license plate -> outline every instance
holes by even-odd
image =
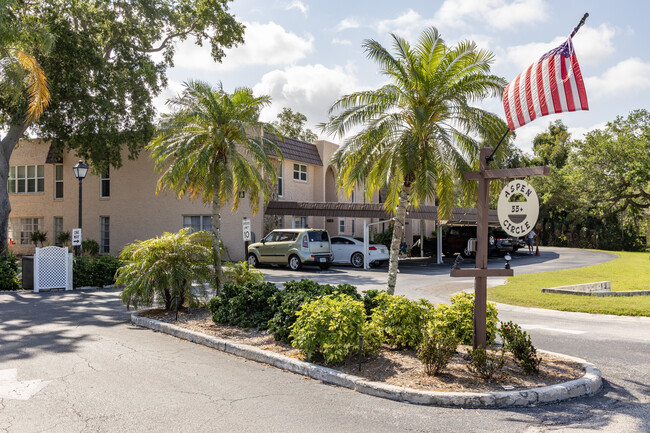
[[[325,258],[320,258],[319,261],[321,262],[325,262],[328,260]]]

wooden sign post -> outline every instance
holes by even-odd
[[[487,277],[503,277],[515,275],[512,269],[487,269],[488,255],[488,226],[489,196],[489,181],[497,179],[523,177],[546,176],[550,175],[550,168],[545,166],[490,170],[490,158],[493,152],[492,148],[481,148],[480,153],[480,167],[479,171],[464,173],[464,179],[469,180],[478,180],[477,225],[476,268],[456,269],[451,269],[450,277],[475,277],[474,329],[473,348],[475,349],[479,347],[486,348],[487,330],[486,306],[487,302]]]

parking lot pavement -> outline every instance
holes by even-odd
[[[454,258],[443,258],[443,264],[437,265],[434,258],[418,258],[400,259],[396,293],[415,299],[424,298],[434,302],[447,302],[450,296],[464,290],[473,290],[474,278],[452,278],[449,274],[451,266],[454,262]],[[367,270],[354,268],[350,266],[333,266],[327,270],[321,270],[317,267],[305,266],[301,271],[292,271],[282,266],[260,268],[267,281],[279,284],[291,280],[310,279],[320,283],[336,285],[346,283],[356,286],[359,291],[385,288],[388,269],[388,265]],[[530,255],[525,252],[513,253],[510,263],[516,275],[582,267],[606,262],[615,258],[615,254],[604,252],[552,247],[540,247],[540,256]],[[489,257],[488,268],[498,268],[505,266],[505,259],[501,257]],[[489,278],[488,282],[489,286],[504,284],[505,278]],[[461,263],[462,268],[474,268],[474,259],[468,258]]]

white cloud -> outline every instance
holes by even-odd
[[[245,44],[235,48],[225,50],[226,56],[221,64],[214,62],[210,56],[210,47],[206,44],[202,47],[197,46],[194,40],[187,40],[178,47],[175,57],[175,66],[179,68],[213,71],[231,70],[246,66],[261,65],[275,66],[292,64],[304,58],[314,50],[313,44],[314,38],[310,35],[302,38],[291,32],[286,31],[283,27],[273,22],[263,24],[255,22],[246,24]]]
[[[606,70],[601,76],[595,77],[587,77],[585,81],[588,97],[594,97],[595,99],[603,97],[617,97],[650,89],[650,63],[637,58],[629,58]]]
[[[578,140],[582,140],[587,133],[599,129],[603,129],[607,127],[607,122],[602,122],[596,124],[589,127],[568,127],[567,130],[571,135],[571,139]]]
[[[336,28],[337,31],[342,31],[348,29],[352,29],[359,28],[360,26],[357,20],[353,18],[346,18],[341,21]]]
[[[584,26],[573,39],[575,49],[580,65],[586,65],[597,64],[615,51],[612,40],[616,33],[614,29],[602,23],[598,28]],[[551,41],[546,43],[539,42],[509,47],[507,50],[507,57],[509,61],[518,66],[522,70],[540,58],[543,54],[565,42],[567,38],[568,34],[565,36],[558,36]]]
[[[547,15],[547,6],[544,0],[515,0],[511,1],[503,0],[446,0],[435,15],[436,22],[459,27],[466,27],[472,24],[480,23],[496,29],[506,29],[520,25],[546,21]]]
[[[285,7],[285,10],[298,9],[303,15],[307,16],[308,8],[308,7],[303,4],[304,3],[298,0],[295,0]]]
[[[170,80],[168,80],[168,85],[158,96],[153,99],[153,105],[157,111],[158,115],[165,113],[169,113],[170,109],[168,105],[166,105],[167,100],[177,96],[181,93],[184,88],[183,84],[181,82]]]
[[[353,43],[349,40],[345,40],[337,38],[333,38],[335,39],[332,39],[332,44],[339,45],[350,45]]]
[[[434,24],[434,19],[424,19],[419,13],[409,9],[408,11],[394,19],[379,21],[376,26],[377,32],[381,34],[392,33],[411,41],[415,36],[419,35],[424,28]]]
[[[272,99],[272,106],[265,109],[260,116],[263,121],[274,121],[283,107],[288,107],[305,115],[308,119],[308,127],[319,133],[314,128],[316,124],[326,121],[329,108],[340,96],[363,89],[356,77],[349,72],[340,67],[329,68],[320,64],[288,67],[283,70],[276,70],[266,73],[258,84],[253,87],[255,95],[268,94]]]

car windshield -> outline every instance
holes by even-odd
[[[311,231],[307,233],[311,242],[325,242],[329,241],[328,233],[325,231]]]

